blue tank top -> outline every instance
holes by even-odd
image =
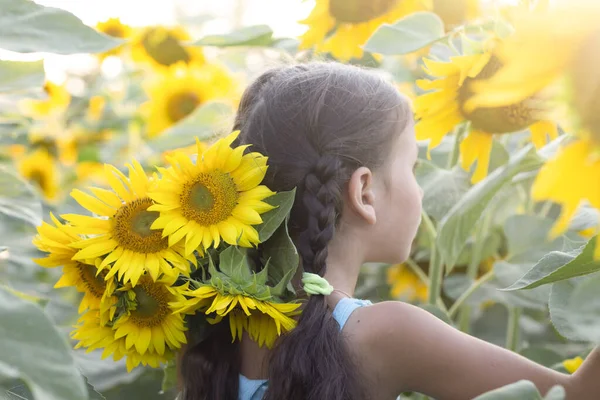
[[[239,391],[238,400],[261,400],[263,397],[268,385],[268,381],[263,379],[249,379],[240,374],[239,379]],[[333,317],[338,323],[340,327],[341,331],[354,310],[361,307],[372,304],[369,300],[364,300],[352,298],[342,298],[336,305],[333,311]]]

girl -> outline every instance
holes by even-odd
[[[570,399],[600,399],[600,350],[596,349],[576,374],[568,376],[536,364],[514,353],[460,332],[418,307],[395,301],[374,304],[353,298],[360,267],[365,262],[401,263],[406,259],[420,222],[422,193],[413,173],[418,151],[409,103],[394,87],[375,75],[355,67],[332,63],[316,63],[274,69],[263,74],[245,91],[233,128],[241,131],[238,144],[251,144],[253,150],[268,156],[269,169],[264,183],[274,191],[297,190],[288,226],[300,256],[303,271],[321,275],[336,289],[328,295],[312,295],[307,298],[296,328],[280,338],[273,349],[261,348],[247,336],[232,344],[228,324],[217,324],[207,338],[198,343],[191,342],[179,361],[184,400],[216,399],[223,400],[323,400],[394,399],[403,391],[417,391],[439,399],[458,400],[470,399],[495,388],[524,379],[533,381],[543,394],[556,384],[564,385]]]

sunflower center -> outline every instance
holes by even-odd
[[[210,172],[200,174],[194,179],[184,185],[180,199],[182,207],[182,215],[187,218],[195,221],[203,226],[212,225],[225,220],[229,217],[236,206],[239,195],[238,194],[235,183],[229,175],[219,170],[215,170]]]
[[[125,37],[124,36],[124,31],[121,27],[117,26],[112,26],[105,28],[103,31],[103,33],[112,37],[121,38]]]
[[[158,63],[165,66],[169,66],[178,62],[183,61],[187,63],[190,61],[190,56],[188,53],[176,37],[162,29],[150,29],[143,37],[141,43],[148,55],[154,59]]]
[[[168,248],[168,239],[161,237],[161,230],[151,230],[150,227],[155,220],[159,217],[159,212],[147,211],[147,209],[152,203],[151,198],[141,198],[124,205],[117,211],[114,217],[114,237],[121,246],[127,249],[140,253],[155,253]]]
[[[104,278],[107,272],[102,270],[101,273],[96,276],[96,267],[91,265],[79,263],[78,262],[77,267],[79,271],[79,276],[81,281],[84,285],[87,292],[91,293],[94,297],[100,299],[103,295],[106,289],[106,284]]]
[[[600,74],[597,73],[600,69],[600,54],[597,50],[600,46],[600,30],[597,30],[588,37],[582,44],[572,62],[570,70],[573,103],[582,126],[590,131],[595,142],[600,144]]]
[[[531,106],[534,99],[530,98],[518,103],[501,107],[479,108],[472,112],[465,112],[463,105],[474,93],[470,88],[471,82],[489,79],[503,66],[496,57],[493,56],[488,63],[476,77],[472,78],[466,78],[458,93],[458,101],[460,105],[461,112],[465,118],[471,121],[473,129],[495,134],[510,133],[524,129],[538,120],[536,116],[538,109]]]
[[[167,112],[169,117],[171,121],[176,122],[182,119],[194,111],[201,102],[199,96],[195,93],[189,92],[185,92],[174,95],[170,98],[167,105]]]
[[[148,277],[143,277],[133,290],[136,295],[136,309],[131,312],[130,320],[138,327],[148,327],[159,326],[168,316],[170,312],[168,304],[170,297],[168,290],[164,285],[155,283]]]
[[[401,0],[330,0],[329,7],[329,12],[338,22],[347,23],[360,23],[369,21],[385,14],[394,8]]]

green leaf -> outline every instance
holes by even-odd
[[[293,205],[295,197],[295,188],[294,190],[283,192],[279,192],[272,196],[264,200],[267,204],[277,207],[261,215],[263,222],[255,227],[258,232],[260,241],[262,243],[269,239],[287,217]]]
[[[566,392],[563,386],[558,385],[553,387],[552,387],[545,397],[544,396],[544,400],[562,400],[566,399]]]
[[[547,367],[551,367],[563,361],[565,357],[557,352],[548,348],[544,347],[538,347],[532,346],[521,350],[519,354],[539,364],[543,365]]]
[[[600,260],[594,260],[594,250],[597,241],[595,236],[587,244],[575,250],[568,252],[554,251],[549,253],[545,256],[522,277],[504,290],[508,291],[535,288],[539,286],[593,273],[600,270]]]
[[[522,380],[491,391],[474,398],[473,400],[543,400],[543,399],[536,387],[531,381]]]
[[[427,161],[421,161],[416,170],[416,174],[417,180],[424,193],[423,202],[423,208],[429,216],[438,221],[441,220],[469,189],[470,185],[468,174],[461,168],[456,168],[452,170],[442,169]]]
[[[415,12],[399,20],[393,24],[383,24],[376,30],[363,47],[367,52],[389,55],[398,55],[411,53],[432,44],[445,37],[444,24],[440,17],[433,13],[429,12]]]
[[[100,33],[83,23],[79,18],[68,12],[57,8],[41,6],[30,0],[0,0],[0,48],[21,53],[42,52],[61,54],[92,53],[100,53],[111,49],[123,43],[123,41]]]
[[[198,40],[193,43],[194,46],[213,46],[220,47],[243,46],[266,46],[271,44],[273,32],[269,26],[265,25],[256,25],[254,26],[244,27],[229,33],[221,35],[212,35],[206,36]]]
[[[239,248],[236,246],[229,246],[219,254],[219,270],[224,274],[231,278],[232,281],[238,284],[246,284],[252,279],[252,275],[248,261],[246,251],[247,250]]]
[[[156,152],[161,152],[189,146],[195,144],[195,137],[202,141],[209,139],[214,136],[229,124],[229,118],[232,112],[231,107],[227,104],[215,102],[209,102],[197,108],[189,115],[174,125],[168,128],[164,131],[156,138],[147,142],[148,146]]]
[[[5,166],[0,166],[0,213],[13,218],[35,226],[41,225],[42,220],[42,206],[39,198],[32,186],[27,183]]]
[[[282,223],[274,234],[263,245],[263,258],[269,260],[269,277],[274,287],[270,292],[277,296],[283,296],[290,280],[295,274],[299,264],[299,255],[289,235],[286,223]]]
[[[177,386],[177,367],[175,361],[169,361],[163,368],[163,378],[161,388],[162,391],[165,392]]]
[[[438,230],[437,245],[446,265],[451,266],[455,264],[473,229],[480,219],[490,202],[499,191],[503,187],[516,175],[521,172],[533,170],[541,165],[540,160],[530,146],[520,151],[504,166],[497,169],[482,181],[472,187],[455,205],[441,221]]]
[[[25,382],[36,399],[53,400],[79,400],[88,398],[85,382],[78,370],[71,354],[71,350],[62,335],[38,306],[20,298],[0,288],[0,338],[0,377],[19,378]]]
[[[106,400],[104,396],[100,393],[89,383],[88,379],[84,376],[85,381],[88,393],[88,396],[89,400]]]
[[[0,92],[4,92],[15,91],[35,87],[42,87],[45,79],[45,74],[43,65],[43,61],[26,62],[10,61],[0,60]]]
[[[521,263],[526,262],[535,263],[543,257],[549,252],[561,246],[563,239],[559,238],[551,242],[548,239],[549,233],[554,223],[552,219],[531,215],[512,215],[505,221],[504,230],[508,248],[508,255],[504,258],[513,263]]]
[[[571,340],[592,342],[596,344],[600,344],[600,296],[598,296],[598,289],[600,286],[600,272],[589,277],[579,278],[572,280],[559,282],[553,285],[549,303],[551,320],[558,332],[565,337]]]

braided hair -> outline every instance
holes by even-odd
[[[299,253],[303,270],[323,276],[327,268],[328,246],[333,238],[343,210],[345,186],[356,169],[363,166],[376,170],[385,162],[399,130],[397,124],[407,124],[411,116],[408,104],[395,88],[374,73],[356,67],[334,63],[310,63],[278,68],[266,72],[247,88],[239,106],[234,128],[241,131],[237,144],[252,144],[252,150],[267,155],[269,167],[264,183],[274,191],[283,191],[296,188],[296,197],[287,226]],[[295,329],[280,338],[271,352],[268,366],[269,382],[265,400],[356,400],[366,398],[366,390],[350,352],[323,296],[315,295],[309,297]],[[196,347],[184,355],[183,369],[191,371],[184,375],[184,386],[191,388],[184,400],[211,399],[237,400],[239,365],[239,348],[215,335],[204,340],[201,347]]]

